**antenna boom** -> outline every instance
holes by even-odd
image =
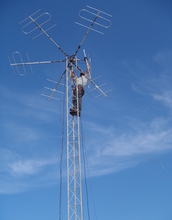
[[[61,48],[54,40],[50,37],[38,23],[30,16],[29,17],[33,23],[35,23],[38,28],[48,37],[59,50],[66,56],[68,56]]]

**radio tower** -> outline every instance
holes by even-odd
[[[53,99],[57,99],[53,96],[61,82],[64,76],[66,75],[66,105],[67,129],[66,133],[67,137],[67,192],[68,220],[83,220],[82,194],[81,175],[81,168],[80,145],[81,136],[80,133],[80,119],[78,93],[78,86],[75,84],[76,90],[77,107],[75,115],[70,114],[70,109],[72,108],[73,88],[73,82],[69,76],[69,66],[71,65],[75,67],[75,74],[77,78],[78,72],[83,70],[78,66],[78,61],[82,60],[77,58],[77,54],[81,47],[90,30],[94,31],[100,34],[105,34],[97,29],[92,29],[93,25],[102,28],[109,28],[111,25],[111,21],[106,17],[112,17],[112,16],[102,11],[92,7],[86,5],[87,9],[83,9],[79,11],[79,17],[84,20],[84,22],[91,23],[89,27],[82,23],[76,22],[75,23],[81,26],[87,28],[87,31],[78,47],[73,55],[69,55],[48,35],[47,31],[54,27],[54,25],[45,30],[43,29],[44,25],[50,21],[51,15],[47,12],[40,14],[40,9],[20,22],[20,24],[23,24],[22,30],[24,34],[30,34],[34,32],[39,29],[41,33],[31,38],[34,39],[42,34],[43,34],[62,52],[66,59],[60,60],[47,61],[35,62],[30,62],[28,55],[28,62],[23,62],[22,58],[19,52],[13,52],[12,57],[14,62],[12,64],[9,57],[10,65],[15,73],[16,72],[21,75],[26,74],[25,66],[29,65],[33,73],[31,65],[44,64],[49,64],[61,62],[66,62],[66,67],[54,89],[48,89],[52,91],[51,96],[43,95],[47,97],[49,102],[51,98]],[[94,88],[98,90],[106,97],[107,97],[106,93],[110,91],[104,92],[94,82],[91,78],[91,74],[89,72],[87,79],[96,87]],[[83,50],[84,54],[84,60],[88,65],[88,60],[86,56],[85,50]],[[16,63],[16,56],[18,56],[21,62]],[[24,69],[22,74],[19,70],[19,66]],[[94,16],[94,19],[90,20],[89,16]],[[36,26],[33,28],[33,24]]]

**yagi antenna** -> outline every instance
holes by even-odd
[[[106,94],[112,91],[114,89],[110,89],[106,91],[105,94]],[[94,97],[97,98],[103,95],[104,94],[100,94],[96,96]]]
[[[13,63],[11,63],[11,61],[9,57],[8,58],[13,71],[15,74],[16,72],[20,75],[23,76],[27,73],[26,72],[25,66],[29,65],[32,73],[33,73],[32,65],[44,64],[48,64],[59,63],[66,62],[66,59],[60,60],[56,60],[40,61],[34,61],[32,62],[30,61],[28,53],[26,53],[28,61],[29,62],[23,62],[23,60],[21,55],[18,51],[14,51],[12,55]]]
[[[109,83],[106,82],[101,84],[97,87],[98,86],[94,86],[94,88],[90,89],[89,92],[92,92],[98,89],[100,92],[100,88],[101,90],[103,86],[104,87]],[[106,91],[105,90],[104,94],[101,92],[100,94],[95,96],[95,98],[97,98],[103,95],[105,95],[103,96],[107,97],[107,93],[111,92],[113,89],[110,89]],[[102,77],[100,76],[102,75],[99,76],[95,78],[94,77],[94,81]]]
[[[41,14],[39,14],[40,10],[39,10],[27,17],[18,24],[20,24],[24,23],[24,26],[22,28],[22,32],[25,34],[29,34],[33,32],[34,32],[42,27],[51,20],[51,15],[47,12],[45,12]],[[55,24],[45,30],[46,31],[50,30],[51,29],[57,25]],[[39,34],[38,34],[31,39],[34,39],[41,35],[42,34],[44,33],[42,32]],[[35,25],[33,25],[33,22],[35,22],[38,24],[35,28]]]
[[[43,88],[47,91],[55,92],[56,93],[63,94],[64,96],[64,92],[57,90],[55,90],[52,88],[46,86]],[[52,79],[47,79],[48,82],[57,84],[57,81],[51,80]],[[49,95],[42,93],[41,95],[48,98],[50,97],[50,93]],[[54,99],[60,101],[60,99],[56,97],[52,97],[52,99]],[[59,85],[66,86],[64,84],[60,83]]]
[[[87,5],[86,7],[90,9],[89,10],[85,9],[81,9],[79,12],[79,17],[88,23],[93,22],[92,17],[95,17],[97,15],[97,11],[99,13],[98,16],[98,18],[96,22],[95,20],[94,25],[94,26],[96,25],[103,28],[110,28],[112,24],[111,20],[107,18],[112,17],[112,15]],[[88,28],[90,27],[85,25],[85,24],[77,22],[75,22],[76,24],[86,28]],[[104,34],[104,33],[97,29],[95,29],[91,28],[91,30],[96,32],[100,34]],[[98,22],[98,21],[99,20],[101,21]]]

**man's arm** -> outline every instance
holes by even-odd
[[[90,67],[87,61],[86,63],[87,69],[86,73],[89,74],[90,72]]]
[[[75,80],[75,76],[74,73],[72,66],[68,67],[70,68],[69,77],[73,79],[74,80]]]

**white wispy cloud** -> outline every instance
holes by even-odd
[[[46,157],[39,157],[35,158],[33,157],[29,158],[29,157],[25,159],[18,154],[13,152],[14,151],[3,149],[1,147],[0,152],[1,153],[0,160],[0,193],[15,193],[23,191],[29,190],[36,187],[54,184],[58,182],[58,176],[57,172],[58,164],[58,157],[56,156],[50,155]]]
[[[11,174],[15,176],[18,175],[31,175],[35,174],[39,172],[47,166],[53,165],[53,164],[57,163],[57,159],[49,159],[51,160],[45,159],[29,159],[21,161],[23,160],[17,161],[15,162],[10,164],[9,167]]]
[[[16,143],[23,142],[27,143],[37,141],[42,138],[55,138],[59,137],[60,133],[59,131],[57,134],[57,130],[53,129],[53,124],[58,122],[59,116],[59,108],[57,108],[57,103],[55,102],[47,103],[49,102],[40,96],[36,96],[32,94],[24,94],[16,92],[1,86],[1,99],[2,97],[1,113],[3,116],[1,122],[1,127],[2,127],[0,140],[10,140],[11,137]],[[46,126],[52,124],[51,132],[47,132]]]
[[[138,123],[134,125],[134,130],[126,131],[120,134],[112,133],[116,130],[110,127],[105,129],[110,133],[104,133],[105,128],[100,128],[100,125],[94,125],[95,128],[94,133],[96,134],[96,138],[92,137],[92,141],[90,142],[88,147],[89,159],[89,164],[90,168],[95,175],[102,175],[110,173],[115,172],[137,165],[144,159],[149,155],[153,154],[167,151],[172,149],[171,143],[172,141],[172,130],[169,124],[172,121],[164,118],[156,118],[149,123],[145,123],[144,127],[142,123]],[[135,131],[135,127],[137,127],[137,131]],[[99,140],[98,142],[97,136],[99,136]],[[96,129],[97,126],[99,129]]]
[[[53,102],[49,103],[39,95],[39,97],[30,92],[25,94],[14,91],[6,87],[1,86],[1,98],[2,102],[1,109],[2,118],[1,123],[1,133],[0,138],[1,142],[0,149],[0,193],[16,193],[29,190],[36,187],[44,186],[58,183],[58,162],[59,156],[57,152],[60,137],[59,134],[52,124],[57,123],[58,119],[54,119],[59,113],[59,107],[57,110],[57,103]],[[46,126],[50,124],[53,126],[47,131]]]
[[[163,68],[163,72],[165,71],[169,71],[169,73],[172,68],[172,51],[170,50],[162,50],[164,51],[160,51],[153,56],[153,58],[157,64],[161,66]]]
[[[172,91],[168,91],[166,92],[162,92],[162,94],[154,94],[152,95],[154,99],[163,103],[167,106],[167,107],[172,108]]]
[[[48,102],[48,100],[40,95],[36,90],[35,94],[34,95],[34,91],[27,93],[27,91],[24,92],[26,93],[21,93],[16,91],[12,91],[12,89],[7,87],[1,86],[0,87],[1,94],[2,98],[6,101],[2,102],[2,109],[10,111],[12,104],[13,106],[13,111],[11,111],[11,113],[22,116],[29,116],[35,117],[38,119],[44,119],[48,118],[49,120],[53,117],[48,117],[48,115],[54,114],[56,115],[60,113],[56,107],[59,103],[57,105],[57,101]]]
[[[172,80],[171,76],[172,72],[172,50],[167,50],[163,51],[160,51],[153,56],[151,61],[149,64],[146,62],[140,61],[130,62],[132,61],[125,62],[126,68],[128,69],[129,73],[135,77],[135,81],[131,83],[131,88],[136,92],[147,95],[156,94],[167,94],[169,91],[171,94],[171,86]]]

